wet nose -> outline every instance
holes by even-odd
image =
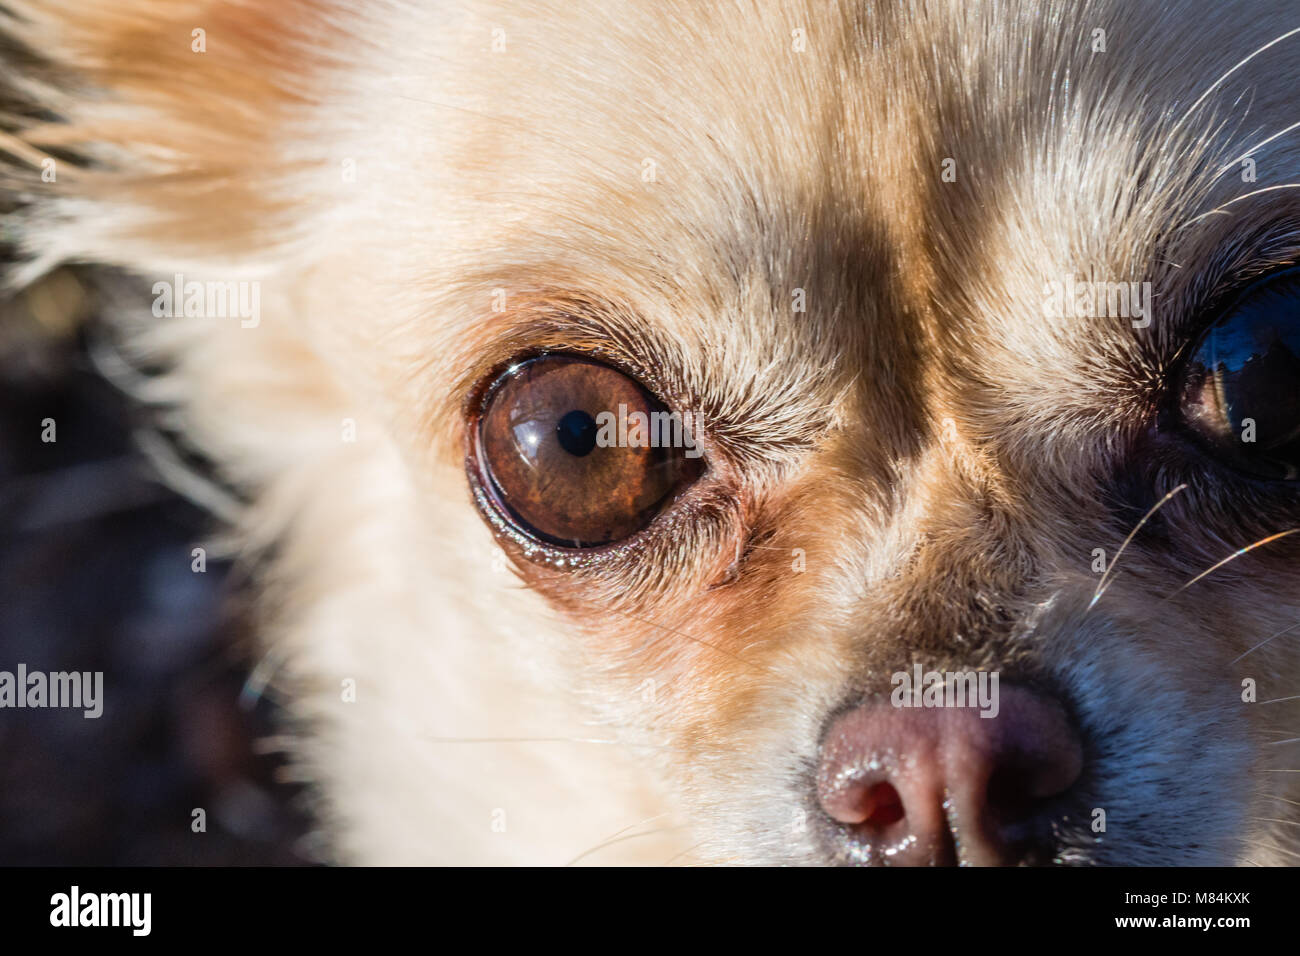
[[[1027,861],[1035,841],[1043,836],[1051,806],[1079,777],[1083,763],[1082,743],[1062,705],[1030,689],[1003,684],[996,716],[986,717],[975,707],[903,708],[885,701],[867,703],[834,719],[824,740],[816,783],[820,805],[833,824],[827,829],[835,857],[851,862],[874,865],[1004,865]]]

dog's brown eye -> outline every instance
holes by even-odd
[[[679,488],[700,472],[700,452],[688,419],[670,412],[635,380],[606,365],[570,356],[541,356],[512,367],[492,388],[480,419],[477,444],[480,478],[507,519],[530,537],[567,548],[589,548],[620,541],[645,527]]]
[[[1267,479],[1300,479],[1300,269],[1291,269],[1269,277],[1247,289],[1203,337],[1183,373],[1180,390],[1183,418],[1200,439],[1232,466]]]

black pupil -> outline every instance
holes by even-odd
[[[596,445],[597,427],[593,417],[583,410],[575,409],[565,414],[557,423],[557,433],[559,442],[562,448],[573,456],[582,457],[590,453]]]

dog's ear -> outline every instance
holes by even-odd
[[[289,241],[296,224],[289,212],[302,207],[303,172],[323,176],[314,158],[288,157],[286,145],[303,142],[302,125],[312,109],[320,72],[334,53],[342,30],[325,0],[8,0],[0,13],[0,59],[8,76],[0,103],[0,162],[7,166],[0,184],[18,194],[26,209],[16,228],[36,273],[63,260],[89,259],[143,269],[245,260],[259,248]]]

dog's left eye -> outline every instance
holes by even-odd
[[[1300,269],[1291,269],[1269,277],[1248,288],[1202,338],[1182,374],[1179,390],[1183,419],[1196,435],[1225,462],[1254,476],[1270,479],[1300,479]]]
[[[700,473],[700,452],[689,429],[637,381],[610,366],[574,356],[550,354],[514,365],[489,391],[478,423],[476,460],[480,483],[488,492],[493,506],[510,524],[531,538],[566,548],[592,548],[626,539],[649,524],[683,486]]]

